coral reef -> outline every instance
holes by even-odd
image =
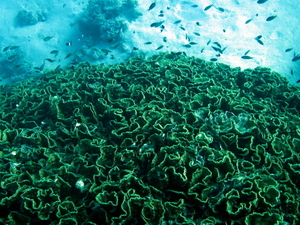
[[[108,66],[83,64],[47,72],[37,80],[30,80],[16,86],[1,86],[0,129],[0,196],[0,221],[6,224],[201,224],[299,224],[299,191],[300,185],[299,172],[300,132],[300,89],[289,84],[287,80],[277,73],[263,67],[243,70],[219,63],[208,62],[204,60],[175,53],[163,53],[145,59],[132,57],[128,62]]]

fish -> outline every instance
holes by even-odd
[[[187,48],[191,48],[191,44],[186,44],[182,45],[183,47]]]
[[[200,36],[200,33],[197,32],[193,32],[194,35],[199,36]]]
[[[8,60],[10,60],[16,57],[18,54],[15,54],[10,56],[9,55]]]
[[[267,21],[271,21],[277,17],[277,15],[271,15],[273,16],[269,16],[266,20]]]
[[[196,8],[199,6],[196,4],[195,4],[190,7]]]
[[[11,45],[10,50],[13,50],[19,48],[19,46],[12,46]]]
[[[53,50],[49,53],[52,54],[58,54],[59,50]]]
[[[144,43],[145,45],[149,45],[153,43],[150,41]]]
[[[246,55],[251,51],[249,50],[245,52],[244,55]]]
[[[100,50],[106,54],[110,53],[111,52],[113,51],[106,49],[102,49]]]
[[[161,45],[159,47],[154,50],[159,50],[163,48],[165,46]]]
[[[203,11],[206,11],[210,9],[213,5],[213,4],[209,5],[203,9],[205,10]]]
[[[164,22],[165,21],[157,21],[159,22],[155,22],[150,25],[150,27],[157,27],[161,26]]]
[[[300,54],[296,55],[293,56],[295,57],[291,60],[294,62],[300,60]]]
[[[10,49],[8,48],[12,47],[10,45],[5,47],[4,47],[2,51],[4,52],[8,50]]]
[[[203,53],[205,48],[204,47],[199,51],[202,53]]]
[[[211,39],[209,39],[209,42],[208,40],[207,45],[209,45],[211,41]]]
[[[294,75],[294,70],[292,68],[290,71],[291,75]]]
[[[300,83],[300,80],[299,80],[297,81],[296,82],[296,83]]]
[[[258,0],[257,2],[258,4],[262,4],[266,2],[268,0]]]
[[[73,53],[68,53],[65,57],[65,59],[69,58],[72,54],[73,56]]]
[[[164,17],[164,15],[165,14],[161,13],[157,16],[160,17]]]
[[[222,50],[221,49],[217,47],[211,46],[215,51],[222,53]]]
[[[289,48],[284,51],[286,52],[291,52],[289,51],[293,50],[293,48]]]
[[[196,42],[189,42],[190,45],[196,45],[198,43]]]
[[[261,39],[256,39],[256,40],[259,44],[264,45],[263,41],[259,40]]]
[[[185,30],[185,28],[181,26],[180,25],[180,29]]]
[[[133,47],[134,52],[135,51],[140,49],[137,47]]]
[[[262,35],[257,35],[259,36],[255,37],[255,40],[258,40],[262,38]]]
[[[72,45],[72,41],[68,42],[67,41],[66,46],[71,46]]]
[[[55,60],[48,58],[44,59],[52,63],[56,61]]]
[[[214,62],[218,60],[217,58],[211,58],[210,61]]]
[[[167,37],[163,37],[163,41],[166,42],[167,42]]]
[[[155,9],[156,3],[157,2],[153,2],[153,4],[152,2],[147,11],[149,11],[153,9],[154,7]]]
[[[217,42],[213,42],[213,44],[217,45],[220,49],[221,47],[221,45]]]
[[[197,27],[198,26],[200,26],[202,25],[198,22],[196,22]]]
[[[174,22],[174,24],[178,24],[183,20],[178,20]]]
[[[185,36],[186,40],[190,41],[190,37],[186,34],[186,38]]]
[[[253,59],[253,57],[246,55],[244,55],[240,58],[245,59]]]
[[[223,47],[225,48],[221,49],[221,53],[223,54],[223,53],[227,48],[228,47]]]
[[[47,41],[48,41],[54,37],[55,36],[47,36],[42,40]]]
[[[249,19],[244,23],[246,24],[250,23],[253,19],[253,18]]]
[[[216,8],[221,12],[224,12],[226,10],[224,8],[220,7]]]

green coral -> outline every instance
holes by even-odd
[[[0,193],[1,197],[0,206],[3,210],[0,221],[7,224],[43,223],[52,224],[268,224],[299,224],[299,201],[300,103],[300,90],[278,74],[267,68],[248,69],[244,70],[183,55],[162,53],[146,59],[134,58],[125,63],[107,66],[83,64],[73,67],[47,72],[37,80],[30,80],[15,86],[1,86],[0,131]]]

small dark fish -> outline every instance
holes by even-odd
[[[200,26],[202,25],[198,22],[196,22],[197,27],[198,26]]]
[[[178,24],[183,20],[178,20],[174,22],[174,24]]]
[[[47,58],[44,60],[46,60],[52,63],[56,61],[55,60]]]
[[[149,7],[147,11],[149,11],[153,9],[156,5],[156,2],[153,2]]]
[[[202,48],[200,52],[203,53],[205,48]]]
[[[286,52],[291,52],[289,51],[293,50],[293,48],[289,48],[284,51]]]
[[[262,4],[266,2],[268,0],[258,0],[257,2],[258,4]]]
[[[211,38],[207,43],[208,46],[211,42]]]
[[[213,42],[213,44],[217,45],[220,49],[221,47],[221,45],[217,42]]]
[[[222,53],[222,50],[221,49],[217,47],[211,46],[215,51]]]
[[[65,57],[65,59],[69,58],[72,54],[73,56],[73,53],[68,53]]]
[[[164,14],[161,13],[157,16],[160,17],[164,17]]]
[[[64,3],[63,8],[65,8],[66,4],[65,5]]]
[[[163,48],[165,46],[162,45],[157,48],[154,50],[159,50]]]
[[[148,45],[152,44],[153,43],[149,41],[150,42],[146,42],[143,44]]]
[[[244,23],[246,24],[250,23],[253,19],[253,18],[249,19]]]
[[[209,5],[203,9],[205,10],[203,11],[206,11],[210,9],[213,5],[213,4]]]
[[[198,43],[196,42],[189,42],[190,45],[196,45]]]
[[[277,15],[272,15],[274,16],[270,16],[265,20],[267,21],[271,21],[277,17]]]
[[[16,57],[18,54],[15,54],[10,56],[9,55],[8,60],[10,60]]]
[[[59,51],[57,50],[53,50],[49,53],[52,54],[58,54]]]
[[[200,33],[196,32],[193,32],[193,34],[197,35],[195,36],[200,36]]]
[[[292,61],[296,61],[300,60],[300,54],[296,55],[295,55],[293,59],[292,60]]]
[[[19,48],[19,46],[12,46],[11,45],[10,50],[13,50]]]
[[[291,75],[294,75],[294,70],[292,68],[290,71]]]
[[[258,40],[262,38],[262,35],[257,35],[259,36],[255,37],[255,40]]]
[[[48,41],[54,37],[52,36],[47,36],[42,40],[47,41]]]
[[[163,21],[157,21],[159,22],[155,22],[150,25],[150,27],[159,27],[165,22]]]
[[[185,28],[181,26],[180,25],[180,29],[185,30]]]
[[[224,12],[226,10],[224,8],[220,7],[216,8],[221,12]]]
[[[259,40],[261,39],[256,39],[256,40],[259,44],[264,45],[263,41]]]
[[[187,48],[191,48],[191,45],[190,44],[186,44],[181,46],[183,46],[183,47]]]
[[[244,55],[246,55],[251,51],[249,50],[245,52]]]
[[[196,8],[199,6],[196,4],[195,4],[190,7]]]
[[[163,37],[163,41],[166,42],[167,42],[167,37]]]
[[[190,41],[190,37],[186,34],[186,40]]]
[[[140,49],[137,47],[133,47],[134,52],[135,51]]]
[[[218,60],[217,58],[211,58],[210,61],[214,62]]]
[[[111,52],[113,51],[106,49],[102,49],[100,50],[106,54],[110,53]]]
[[[72,45],[72,41],[68,42],[67,41],[66,46],[71,46]]]
[[[296,83],[300,83],[300,80],[299,80],[297,81],[296,82]]]
[[[244,59],[253,59],[253,57],[246,55],[245,55],[240,58]]]
[[[223,54],[223,53],[227,48],[228,47],[223,47],[225,48],[221,49],[221,53]]]
[[[11,46],[9,46],[11,45],[7,46],[3,48],[3,52],[7,51],[7,49],[8,51]]]

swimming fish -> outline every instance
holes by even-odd
[[[196,4],[195,4],[190,7],[196,8],[199,6]]]
[[[42,40],[47,41],[48,41],[54,37],[52,36],[47,36]]]
[[[149,7],[147,11],[149,11],[153,9],[156,5],[156,2],[153,2]]]
[[[198,26],[200,26],[202,25],[198,22],[196,22],[197,27]]]
[[[52,54],[58,54],[59,51],[57,50],[53,50],[49,53]]]
[[[11,46],[9,46],[11,45],[7,46],[3,48],[3,52],[7,51],[7,49],[8,51]]]
[[[69,58],[73,53],[68,53],[65,57],[65,59]]]
[[[251,51],[249,50],[245,52],[244,55],[246,55]]]
[[[149,41],[147,42],[143,43],[146,45],[149,45],[153,43]]]
[[[163,41],[166,42],[167,42],[167,37],[163,37]]]
[[[44,59],[52,63],[56,61],[48,58]]]
[[[211,58],[210,61],[214,62],[218,60],[217,58]]]
[[[159,47],[154,50],[159,50],[163,48],[165,46],[161,45]]]
[[[272,15],[274,16],[270,16],[265,20],[267,21],[271,21],[277,17],[277,15]]]
[[[19,48],[19,46],[12,46],[11,45],[10,50],[13,50]]]
[[[198,43],[196,42],[189,42],[190,45],[196,45]]]
[[[221,47],[221,45],[217,42],[213,42],[213,44],[217,45],[220,49]]]
[[[197,35],[195,36],[200,36],[200,33],[196,32],[193,32],[193,34]]]
[[[294,48],[289,48],[285,50],[285,52],[289,52]]]
[[[165,21],[157,21],[159,22],[155,22],[150,25],[150,27],[157,27],[161,26],[164,22]]]
[[[224,12],[226,10],[224,8],[220,7],[216,8],[221,12]]]
[[[213,5],[213,4],[209,5],[203,9],[205,10],[203,11],[206,11],[210,9]]]
[[[246,55],[245,55],[240,58],[244,59],[253,59],[253,57]]]
[[[294,55],[294,59],[293,57],[292,61],[296,61],[300,60],[300,54],[296,55]]]
[[[187,48],[191,48],[191,44],[190,44],[181,45],[184,47]]]
[[[258,0],[257,2],[258,4],[262,4],[266,2],[268,0]]]
[[[249,19],[244,23],[246,24],[250,23],[253,19],[253,18]]]
[[[174,24],[178,24],[183,20],[178,20],[174,22]]]

